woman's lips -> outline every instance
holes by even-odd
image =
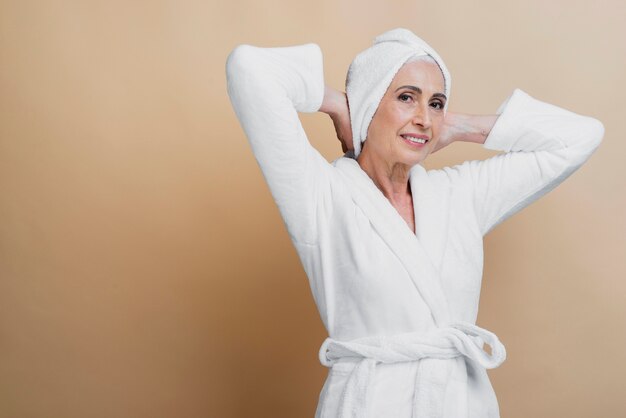
[[[429,140],[428,136],[424,135],[404,134],[399,135],[402,137],[403,141],[413,147],[417,148],[421,148],[425,146],[429,141]],[[424,143],[418,142],[416,140],[421,139],[425,141]]]

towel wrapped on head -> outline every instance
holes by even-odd
[[[366,140],[368,127],[385,93],[399,69],[409,60],[431,57],[438,65],[444,77],[445,94],[449,101],[450,94],[451,78],[448,70],[438,53],[423,40],[406,28],[397,28],[388,31],[376,37],[372,46],[358,54],[349,67],[346,79],[346,92],[349,104],[354,150],[354,158],[358,157],[362,148],[362,143]],[[444,106],[444,115],[447,109],[448,100]]]

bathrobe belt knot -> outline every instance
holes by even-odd
[[[338,341],[328,337],[320,347],[319,356],[322,365],[329,367],[340,361],[356,361],[346,384],[341,403],[340,417],[366,417],[368,394],[375,372],[375,368],[378,363],[392,363],[416,361],[426,358],[447,359],[465,356],[475,361],[485,368],[489,369],[498,367],[506,358],[505,347],[494,333],[470,323],[461,321],[451,323],[444,327],[435,328],[427,333],[406,333],[389,336],[376,336],[359,338],[349,341]],[[486,342],[491,348],[491,354],[487,353],[482,346]]]

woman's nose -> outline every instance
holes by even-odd
[[[431,124],[431,120],[429,112],[427,106],[422,105],[417,107],[415,117],[414,115],[413,122],[414,124],[419,125],[426,129],[430,128]]]

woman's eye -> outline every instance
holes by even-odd
[[[406,98],[412,99],[412,97],[410,95],[406,94],[401,94],[399,97],[400,100],[404,102],[405,102],[407,101],[403,99]]]
[[[438,101],[434,102],[431,104],[433,105],[437,108],[435,109],[443,109],[444,106],[443,103],[442,103]]]

